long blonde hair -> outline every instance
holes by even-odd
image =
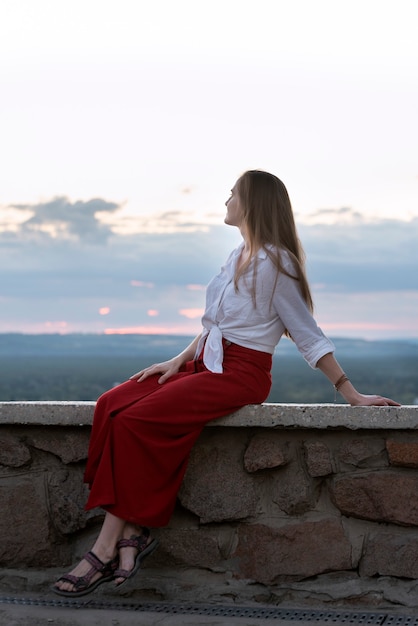
[[[244,173],[237,181],[237,189],[239,201],[243,212],[243,216],[250,253],[247,259],[236,272],[234,283],[237,290],[239,279],[245,272],[253,258],[257,262],[256,254],[259,249],[263,248],[277,269],[277,278],[279,273],[283,273],[299,281],[302,295],[309,309],[313,311],[313,302],[305,270],[305,255],[297,234],[291,203],[286,187],[279,178],[270,173],[259,170],[251,170]],[[296,275],[291,274],[283,267],[279,250],[286,250],[293,261]],[[255,291],[256,271],[254,271],[253,297],[255,301]],[[269,249],[268,244],[274,247]]]

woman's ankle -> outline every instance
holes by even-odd
[[[111,546],[103,544],[101,541],[97,540],[94,545],[91,551],[104,563],[106,563],[111,560],[116,556],[117,551],[116,547],[116,543]]]

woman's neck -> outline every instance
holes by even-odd
[[[249,242],[244,237],[241,252],[237,261],[237,269],[238,269],[248,261],[252,253],[251,247]]]

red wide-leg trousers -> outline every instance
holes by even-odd
[[[224,342],[223,374],[215,374],[206,369],[201,359],[188,362],[181,371],[162,384],[158,383],[159,375],[150,377],[141,382],[128,381],[104,393],[97,401],[92,428],[85,479],[91,488],[86,509],[99,506],[121,519],[143,526],[160,527],[168,523],[174,509],[177,494],[186,470],[190,451],[206,423],[235,411],[247,404],[262,403],[268,395],[271,385],[271,354]]]

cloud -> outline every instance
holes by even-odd
[[[418,253],[416,243],[418,235],[418,217],[409,220],[383,219],[366,219],[358,213],[349,209],[334,210],[326,211],[328,223],[323,223],[324,212],[319,212],[313,216],[299,226],[299,231],[307,256],[307,265],[310,279],[313,283],[322,284],[323,288],[344,291],[372,291],[412,289],[418,289],[418,275],[417,269]]]
[[[136,280],[131,280],[130,282],[131,286],[136,287],[150,288],[151,290],[154,286],[154,284],[153,283]]]
[[[171,328],[181,332],[198,325],[205,298],[204,286],[217,273],[230,251],[241,240],[238,231],[225,226],[208,224],[202,229],[124,234],[101,222],[100,212],[117,217],[118,204],[98,199],[73,203],[64,198],[56,198],[48,202],[36,205],[14,205],[22,214],[30,209],[31,213],[11,231],[0,231],[1,332],[27,328],[76,330],[102,332],[136,328]],[[375,310],[381,311],[379,329],[392,328],[397,311],[401,309],[405,327],[413,328],[406,318],[416,318],[416,299],[404,295],[418,293],[417,259],[418,217],[407,221],[391,219],[367,219],[348,208],[320,211],[299,222],[299,233],[306,252],[308,273],[321,319],[332,330],[339,321],[344,335],[347,325],[359,323],[368,329],[376,316]],[[364,306],[357,308],[359,319],[355,319],[356,303],[361,292]],[[175,225],[175,211],[165,215],[167,222]],[[397,302],[396,293],[402,301],[402,308]],[[344,312],[350,310],[350,315],[347,319]]]
[[[181,309],[179,310],[179,314],[187,318],[192,319],[201,318],[204,312],[204,308],[195,308],[193,309]]]
[[[101,243],[107,240],[111,233],[111,229],[98,219],[97,214],[102,212],[113,213],[120,208],[118,204],[109,202],[99,198],[95,198],[85,202],[81,201],[71,202],[66,196],[55,198],[48,202],[31,205],[14,204],[9,207],[13,209],[26,212],[30,211],[32,215],[22,222],[19,229],[21,233],[66,240],[86,241],[90,243]]]
[[[186,288],[192,291],[205,291],[206,287],[205,285],[197,284],[188,284]]]
[[[351,222],[358,219],[362,220],[362,216],[360,212],[355,211],[349,207],[341,207],[339,208],[319,209],[304,217],[304,222],[313,224],[326,223],[340,223],[347,220]]]

